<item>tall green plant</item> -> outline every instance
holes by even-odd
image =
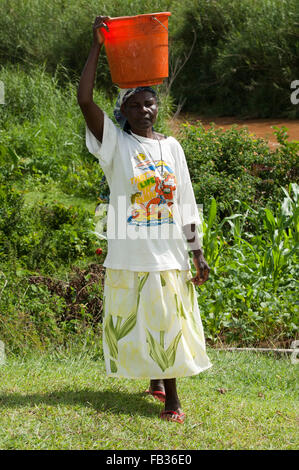
[[[290,191],[289,195],[285,190],[286,197],[283,202],[279,206],[276,217],[270,209],[264,208],[265,213],[264,222],[267,228],[269,238],[262,261],[263,273],[271,275],[273,281],[274,289],[277,290],[278,284],[284,270],[288,269],[289,264],[293,257],[298,251],[299,246],[298,243],[299,230],[298,223],[298,197],[299,187],[295,184],[290,184]],[[290,196],[293,192],[293,198]]]

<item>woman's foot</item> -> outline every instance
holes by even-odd
[[[164,383],[166,396],[165,405],[165,410],[161,413],[160,417],[165,420],[178,422],[183,424],[186,415],[182,411],[180,401],[178,397],[176,386],[176,379],[164,379]]]
[[[148,390],[146,390],[146,393],[150,394],[155,398],[164,403],[165,401],[165,396],[164,383],[162,379],[160,380],[152,380],[150,381],[150,385]]]
[[[181,408],[181,405],[179,400],[178,397],[171,397],[170,400],[166,394],[165,406],[165,410],[161,412],[160,417],[163,419],[176,422],[183,423],[185,418],[185,414],[183,412]]]
[[[166,411],[165,409],[164,411],[162,411],[160,415],[161,419],[169,421],[177,422],[181,424],[184,423],[185,418],[185,414],[182,412],[180,413],[176,411],[170,410]]]

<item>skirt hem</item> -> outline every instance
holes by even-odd
[[[117,378],[138,379],[149,379],[154,380],[169,379],[176,378],[189,377],[197,375],[202,372],[212,367],[213,365],[211,362],[209,365],[205,367],[200,369],[199,371],[185,375],[187,374],[179,375],[175,375],[175,377],[172,375],[168,376],[164,374],[163,375],[155,376],[142,376],[144,375],[139,376],[123,375],[115,373],[108,373],[106,372],[107,377],[112,378]]]

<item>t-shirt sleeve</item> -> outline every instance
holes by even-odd
[[[104,112],[104,121],[103,136],[102,143],[97,139],[86,125],[86,145],[90,153],[94,155],[98,159],[101,166],[106,175],[111,173],[114,158],[117,152],[119,138],[121,130],[117,128],[109,117]]]
[[[191,181],[190,175],[185,156],[184,152],[179,142],[174,139],[175,144],[175,148],[177,160],[177,165],[178,193],[178,198],[177,200],[181,218],[182,226],[192,224],[201,225],[198,209]]]

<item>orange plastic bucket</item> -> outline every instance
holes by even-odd
[[[101,32],[105,38],[105,47],[111,75],[113,82],[117,84],[120,88],[132,88],[138,86],[156,85],[162,83],[165,78],[168,77],[168,17],[172,14],[169,12],[154,13],[142,15],[112,18],[106,22],[110,30],[108,31],[102,27]]]

